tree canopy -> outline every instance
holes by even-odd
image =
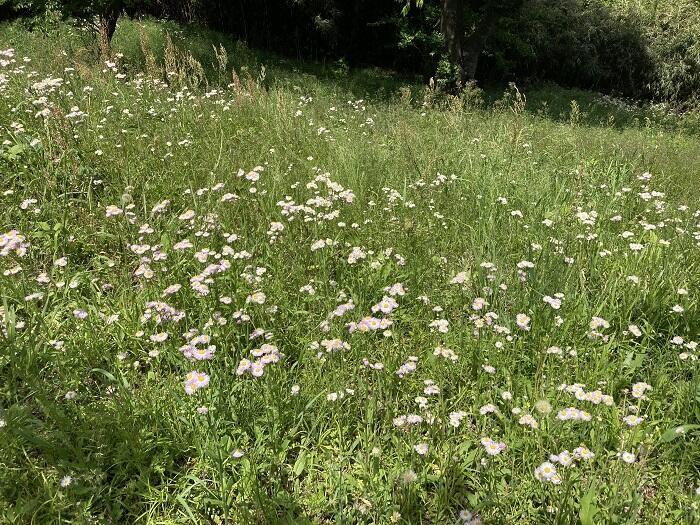
[[[687,105],[696,103],[700,92],[700,2],[696,0],[641,0],[633,5],[623,0],[357,0],[352,2],[333,0],[0,0],[0,16],[33,15],[53,8],[65,16],[87,20],[111,39],[119,15],[150,15],[201,24],[230,34],[250,45],[301,58],[344,61],[349,67],[374,65],[436,79],[440,85],[457,86],[471,80],[486,82],[545,80],[637,98],[648,98]]]

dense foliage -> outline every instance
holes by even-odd
[[[553,88],[539,105],[537,92],[510,88],[488,107],[473,86],[457,95],[353,71],[339,76],[289,60],[258,55],[218,34],[161,22],[123,20],[105,57],[88,30],[60,24],[48,34],[27,31],[18,23],[0,27],[0,524],[276,525],[351,524],[696,525],[700,500],[700,213],[697,135],[672,126],[693,115],[641,115],[609,97],[579,98],[556,111]]]
[[[292,56],[342,60],[345,65],[378,65],[448,81],[453,74],[454,58],[446,50],[441,16],[450,2],[464,6],[458,28],[480,59],[475,78],[483,81],[528,80],[551,80],[564,85],[591,88],[629,97],[654,99],[685,107],[697,103],[700,90],[700,6],[696,0],[642,0],[632,3],[625,0],[501,0],[494,2],[479,0],[417,0],[372,0],[239,0],[231,3],[218,0],[91,0],[0,0],[0,16],[12,13],[40,15],[48,8],[62,10],[66,15],[83,17],[118,11],[133,14],[151,14],[189,23],[196,22],[228,33],[254,47],[269,48]],[[102,21],[109,27],[109,16]]]

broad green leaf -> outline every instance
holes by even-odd
[[[300,476],[305,468],[306,464],[306,458],[307,456],[305,451],[302,451],[297,458],[294,465],[293,470],[295,476]]]
[[[596,496],[594,488],[591,488],[581,500],[580,503],[579,516],[581,525],[595,525],[594,518],[599,511],[595,503]]]
[[[662,443],[667,443],[672,441],[681,436],[685,435],[690,431],[700,429],[700,425],[696,424],[684,424],[669,429],[660,437],[659,442]]]

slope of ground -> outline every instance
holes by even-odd
[[[579,103],[552,108],[553,88],[523,95],[514,88],[485,108],[475,95],[452,99],[369,72],[348,75],[256,55],[239,44],[209,52],[218,37],[169,26],[173,44],[167,44],[163,24],[124,21],[116,34],[114,53],[99,60],[86,34],[67,26],[46,35],[0,26],[0,124],[2,337],[0,341],[0,515],[4,523],[350,523],[692,523],[698,509],[700,396],[698,364],[700,271],[699,141],[682,118],[650,113],[577,92]]]

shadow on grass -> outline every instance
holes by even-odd
[[[304,94],[333,93],[346,98],[388,103],[399,98],[401,90],[410,89],[414,107],[420,108],[427,86],[421,77],[379,68],[350,68],[342,61],[313,62],[287,58],[271,52],[253,49],[227,35],[192,24],[186,25],[149,18],[131,19],[125,17],[120,20],[113,42],[113,51],[123,54],[123,65],[131,72],[144,71],[147,65],[144,50],[152,54],[159,64],[163,64],[167,37],[180,50],[189,52],[201,64],[210,87],[222,87],[232,82],[231,69],[235,68],[238,76],[260,78],[263,68],[266,87],[279,86],[292,88]],[[664,105],[641,104],[581,89],[562,87],[554,83],[524,83],[517,83],[527,100],[525,109],[528,114],[555,122],[616,129],[651,127],[666,131],[700,134],[700,112],[677,114]],[[15,46],[25,52],[57,42],[84,61],[99,61],[99,51],[93,36],[86,31],[64,24],[51,31],[34,31],[36,42],[30,43],[17,40],[26,36],[26,29],[18,21],[1,24],[0,45]],[[486,110],[492,108],[508,89],[507,84],[483,84],[483,96]],[[225,48],[227,60],[224,74],[217,62],[216,49]]]
[[[287,58],[267,51],[254,50],[224,34],[194,25],[182,25],[169,21],[157,21],[148,18],[139,20],[122,20],[114,39],[114,48],[124,54],[126,62],[136,70],[142,70],[146,65],[141,43],[144,36],[150,49],[158,60],[162,61],[167,34],[178,48],[188,50],[202,64],[209,82],[214,85],[231,82],[230,69],[235,68],[239,74],[247,72],[256,79],[264,66],[267,85],[297,86],[303,91],[316,92],[320,83],[323,90],[338,93],[351,98],[360,98],[382,102],[394,101],[402,88],[409,88],[418,106],[426,86],[418,75],[408,75],[380,68],[349,68],[341,61],[313,62]],[[670,131],[700,133],[700,114],[678,115],[665,105],[639,104],[630,100],[616,98],[577,88],[565,88],[551,82],[523,84],[520,88],[527,98],[526,111],[532,115],[558,122],[619,129],[649,127],[655,127]],[[484,85],[483,97],[488,110],[509,90],[507,84],[493,84]],[[221,46],[227,50],[229,72],[223,78],[218,71],[214,49]]]

